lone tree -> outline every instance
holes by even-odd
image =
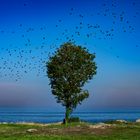
[[[50,80],[50,84],[52,89],[52,93],[56,98],[58,103],[60,103],[64,106],[66,110],[65,115],[65,123],[67,123],[70,115],[72,112],[77,106],[79,104],[86,98],[88,98],[89,94],[87,90],[83,90],[82,88],[87,81],[92,79],[93,75],[97,74],[96,73],[96,69],[97,69],[95,61],[94,63],[95,55],[96,54],[93,54],[89,53],[87,49],[81,46],[78,46],[70,42],[69,42],[62,44],[59,49],[56,50],[55,54],[51,57],[50,57],[48,62],[46,64],[47,70],[47,74]]]

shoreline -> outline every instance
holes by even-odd
[[[24,122],[0,122],[0,124],[13,124],[26,125],[30,125],[43,126],[56,125],[60,125],[64,123],[62,121],[54,122],[48,122],[44,123],[38,122],[28,122],[22,121]],[[102,122],[103,121],[97,122],[90,122],[84,121],[76,122],[72,122],[72,123],[87,124],[91,125],[102,124],[106,124],[121,123],[140,123],[140,119],[138,119],[134,121],[122,120],[113,120]]]
[[[48,123],[44,123],[30,122],[0,122],[0,124],[14,124],[25,125],[29,125],[42,126],[56,125],[60,125],[64,122],[56,122]]]

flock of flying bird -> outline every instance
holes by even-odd
[[[0,46],[0,78],[4,78],[6,77],[16,81],[18,81],[27,75],[32,72],[37,76],[45,75],[46,68],[45,67],[45,62],[47,59],[51,49],[55,49],[57,45],[56,44],[48,46],[46,42],[47,42],[47,34],[44,34],[45,31],[46,33],[47,25],[43,26],[39,27],[40,32],[43,32],[43,37],[42,35],[40,43],[41,44],[36,47],[32,44],[32,37],[27,37],[29,33],[33,33],[37,30],[33,27],[30,27],[24,30],[22,34],[21,33],[21,38],[24,39],[25,43],[23,44],[25,48],[21,47],[23,48],[16,47],[12,44],[8,45],[11,46],[7,48]],[[72,17],[76,15],[79,22],[78,24],[74,26],[72,30],[69,30],[69,28],[65,28],[61,31],[61,35],[60,35],[54,39],[54,42],[64,42],[68,41],[75,42],[77,38],[80,38],[81,36],[85,38],[85,40],[92,39],[96,39],[103,40],[108,39],[112,40],[114,38],[116,30],[116,23],[118,26],[118,22],[121,26],[121,32],[127,32],[131,33],[135,31],[135,29],[133,25],[131,25],[131,22],[127,19],[125,15],[125,11],[122,10],[120,13],[113,12],[111,9],[116,7],[117,6],[115,2],[116,1],[113,1],[111,7],[106,4],[108,3],[103,3],[102,6],[103,11],[101,12],[97,12],[96,15],[101,17],[108,18],[108,16],[111,20],[110,27],[109,29],[103,29],[102,24],[96,23],[97,24],[89,23],[85,22],[84,17],[85,19],[85,15],[81,13],[75,13],[75,9],[71,8],[68,14],[68,16]],[[57,23],[54,28],[57,29],[60,27],[62,28],[63,24],[63,19],[58,19]],[[0,31],[0,35],[2,35],[6,33],[6,31],[2,29]],[[22,29],[24,25],[21,22],[18,26],[18,28]],[[140,14],[136,11],[134,16],[133,14],[133,18],[135,18]],[[16,31],[13,31],[12,30],[11,34],[15,35]],[[132,6],[134,6],[137,4],[134,2],[132,2]],[[25,2],[24,7],[28,6],[27,2],[26,4]],[[95,16],[94,15],[90,14],[91,18]],[[134,46],[139,48],[139,45]],[[119,58],[119,55],[116,55],[117,58]],[[111,46],[110,49],[114,49]]]

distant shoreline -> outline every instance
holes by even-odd
[[[62,121],[54,122],[48,122],[44,123],[36,122],[28,122],[22,121],[24,122],[0,122],[0,124],[12,124],[27,125],[33,125],[44,126],[55,125],[59,125],[64,123]],[[140,118],[138,119],[134,120],[136,121],[121,120],[122,119],[118,120],[112,120],[103,122],[99,121],[101,122],[91,122],[81,121],[80,123],[94,124],[98,124],[103,123],[103,124],[110,123],[140,123]]]
[[[35,125],[42,126],[55,125],[59,125],[63,123],[64,122],[57,122],[47,123],[43,123],[29,122],[0,122],[0,124],[13,124],[26,125]]]

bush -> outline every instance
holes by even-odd
[[[80,118],[78,117],[73,117],[69,118],[68,122],[70,123],[73,122],[80,122]]]

